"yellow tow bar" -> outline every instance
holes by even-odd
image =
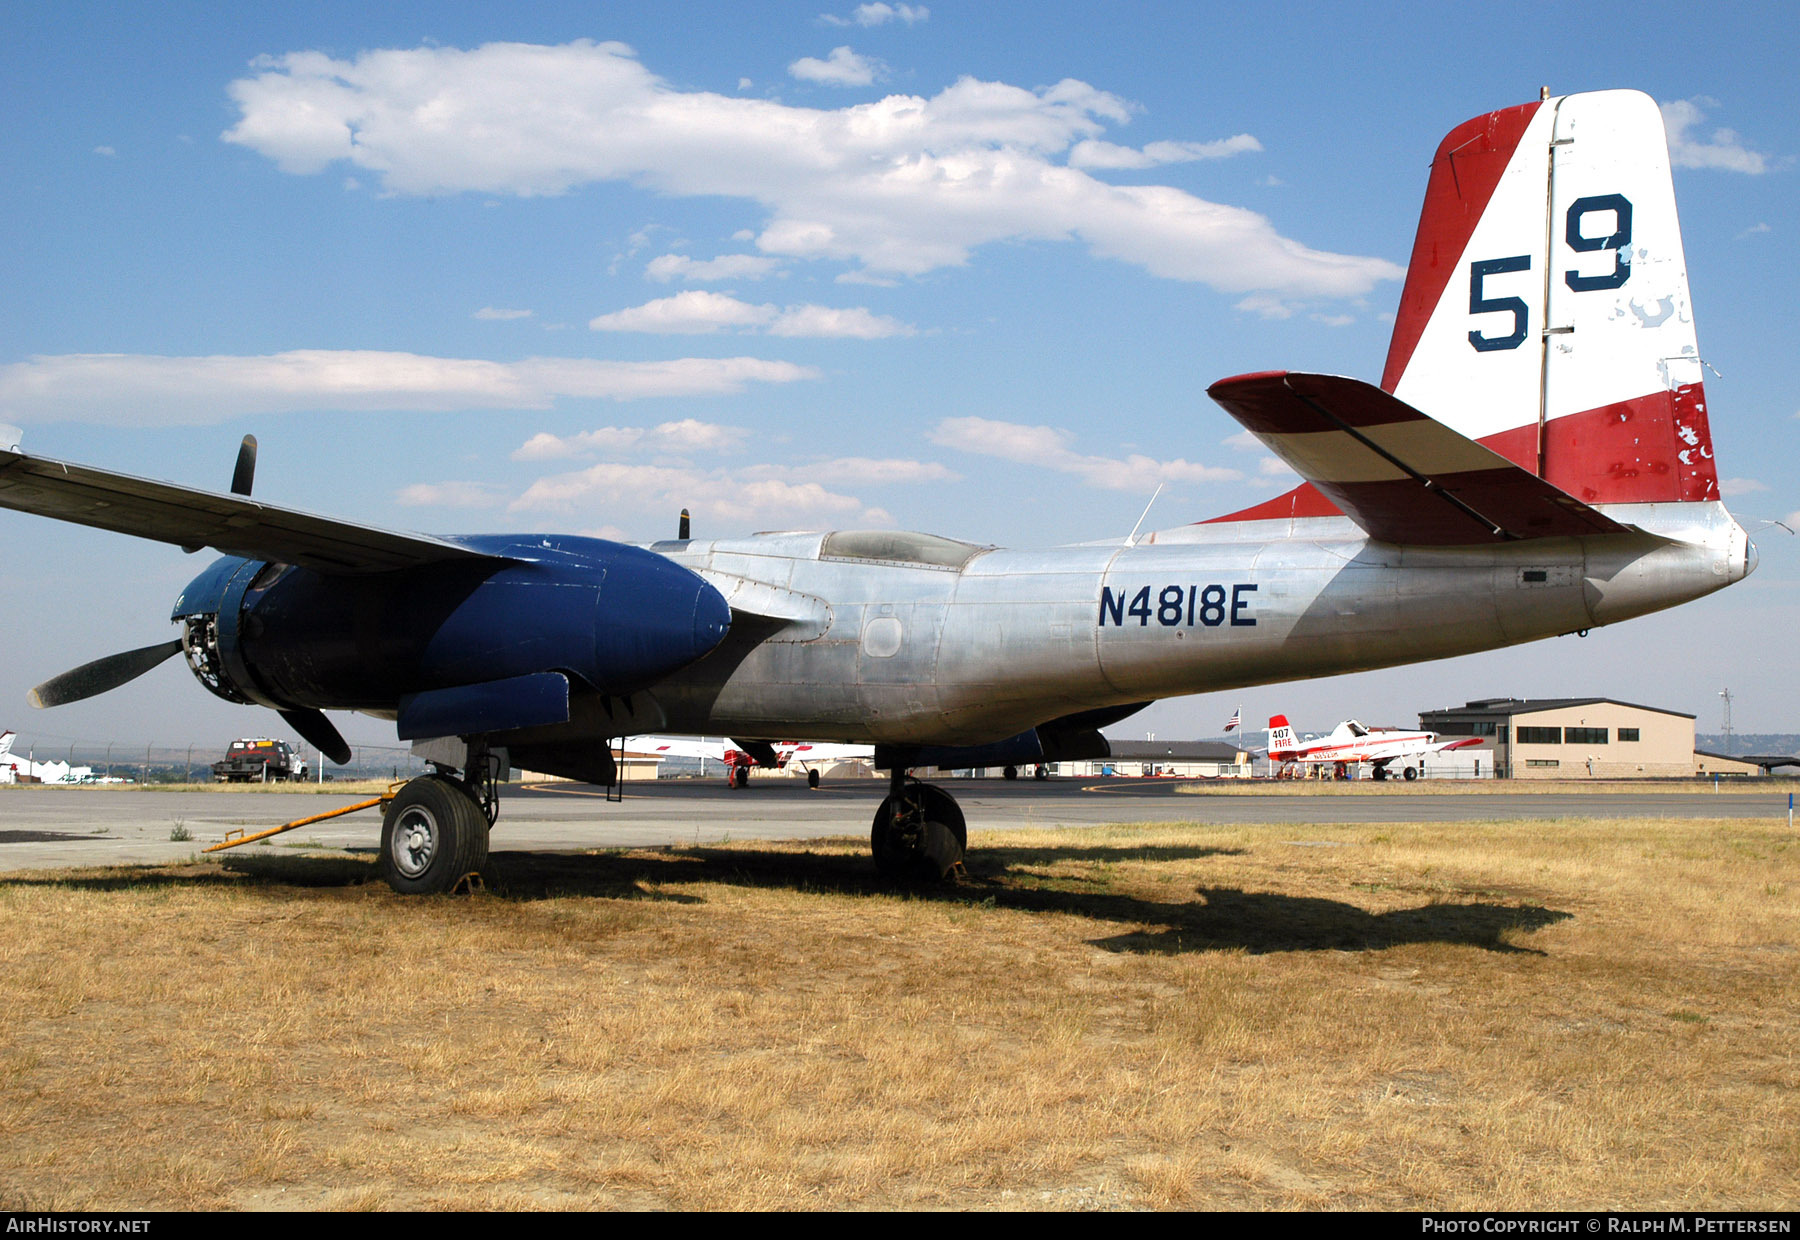
[[[399,785],[395,785],[385,794],[317,815],[307,817],[252,835],[245,835],[242,828],[229,831],[222,842],[207,847],[201,851],[209,853],[259,841],[302,827],[377,806],[384,806],[393,799]]]

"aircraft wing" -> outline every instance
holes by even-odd
[[[1345,377],[1268,371],[1220,380],[1208,389],[1212,398],[1374,538],[1398,544],[1444,546],[1625,532],[1627,528],[1490,449],[1465,437],[1373,385]]]
[[[726,753],[726,744],[695,738],[654,735],[638,735],[625,738],[622,743],[627,753],[638,753],[664,757],[696,758],[724,762]]]
[[[327,572],[373,572],[462,558],[493,558],[449,541],[425,535],[388,531],[286,509],[240,496],[219,494],[9,451],[0,451],[0,507],[191,548],[212,547],[226,554],[281,561]]]

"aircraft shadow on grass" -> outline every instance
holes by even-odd
[[[1377,913],[1343,901],[1224,887],[1197,886],[1189,900],[1157,901],[1106,890],[1104,876],[1033,877],[1027,868],[1062,860],[1110,862],[1186,860],[1240,854],[1241,849],[1153,846],[984,849],[977,871],[952,885],[899,889],[874,873],[864,857],[802,846],[751,851],[703,847],[582,853],[502,852],[492,854],[485,875],[486,890],[501,899],[524,902],[564,898],[614,899],[703,904],[705,896],[669,890],[676,885],[767,887],[814,893],[891,898],[897,891],[922,902],[1081,916],[1131,928],[1091,942],[1104,950],[1136,954],[1207,952],[1370,951],[1410,944],[1445,943],[1504,953],[1545,954],[1509,941],[1509,936],[1535,932],[1573,916],[1565,911],[1484,901],[1435,902]],[[261,886],[275,899],[291,899],[291,889],[344,889],[378,881],[375,864],[359,854],[319,856],[265,853],[226,857],[218,867],[167,869],[112,868],[58,875],[19,875],[0,881],[6,887],[54,886],[87,891],[124,891],[166,887]]]
[[[1509,936],[1534,932],[1573,916],[1565,911],[1484,901],[1439,902],[1378,913],[1338,900],[1200,886],[1190,899],[1164,902],[1107,891],[1100,880],[1079,876],[1037,879],[1024,870],[1058,860],[1113,862],[1179,860],[1242,854],[1240,849],[1152,846],[1087,847],[1065,850],[1038,847],[984,849],[976,872],[957,884],[903,891],[918,901],[1039,913],[1074,914],[1131,928],[1092,942],[1103,950],[1139,954],[1229,951],[1268,952],[1377,950],[1414,943],[1453,943],[1501,953],[1544,953],[1509,941]],[[502,852],[491,855],[488,889],[505,899],[523,901],[578,897],[703,903],[705,897],[669,891],[675,884],[766,887],[827,894],[892,898],[897,888],[875,874],[864,857],[798,847],[752,851],[702,847],[589,854]],[[227,864],[243,875],[272,883],[305,886],[334,886],[375,880],[369,864],[356,858],[244,857]]]

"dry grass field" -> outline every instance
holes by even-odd
[[[487,894],[411,900],[389,894],[364,857],[305,856],[0,877],[0,1208],[1511,1208],[1795,1208],[1800,1198],[1800,851],[1783,821],[1565,821],[1412,826],[1206,828],[1188,824],[976,836],[969,877],[944,890],[906,896],[878,886],[861,840],[563,855],[497,854]]]

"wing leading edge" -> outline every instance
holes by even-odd
[[[1396,544],[1446,546],[1620,533],[1627,527],[1371,384],[1339,376],[1269,371],[1220,380],[1208,389],[1210,396],[1372,537]]]
[[[9,451],[0,451],[0,507],[191,548],[210,547],[229,555],[276,560],[326,572],[376,572],[451,560],[496,558],[449,541],[425,535],[382,530],[284,508],[238,496],[229,496]]]

